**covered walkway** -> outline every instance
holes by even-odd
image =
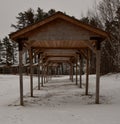
[[[62,107],[71,107],[75,105],[76,106],[88,104],[94,104],[95,92],[94,93],[95,82],[94,84],[95,79],[95,75],[91,76],[90,79],[91,84],[90,82],[89,94],[87,95],[85,95],[85,75],[83,75],[83,84],[81,89],[71,81],[69,80],[69,76],[61,76],[53,77],[53,79],[46,83],[45,83],[44,87],[41,87],[41,91],[40,89],[39,91],[37,87],[34,88],[34,96],[33,98],[29,97],[29,93],[25,94],[24,103],[26,105],[35,105],[39,106],[39,105],[46,108],[47,107],[57,107],[55,108]],[[102,97],[100,97],[102,103]],[[18,104],[18,101],[17,102]]]
[[[34,64],[33,60],[37,57],[38,63],[37,62],[38,68],[38,90],[40,90],[41,86],[43,86],[46,81],[50,78],[51,74],[51,67],[57,66],[55,67],[57,67],[62,63],[66,63],[69,65],[70,79],[73,83],[73,68],[75,64],[76,71],[76,75],[75,80],[77,86],[79,83],[79,87],[82,88],[82,76],[81,78],[82,73],[82,69],[83,57],[86,61],[86,80],[85,91],[85,95],[88,95],[89,81],[89,69],[90,51],[92,51],[96,56],[96,92],[95,103],[99,104],[99,95],[100,73],[100,43],[105,40],[108,36],[108,34],[102,30],[92,27],[83,23],[78,20],[64,14],[60,12],[58,12],[53,15],[39,22],[29,26],[25,28],[11,34],[10,33],[10,38],[14,41],[18,42],[19,46],[19,60],[20,88],[20,105],[24,105],[23,94],[23,75],[22,71],[23,63],[23,58],[22,56],[25,51],[28,51],[29,55],[30,65],[30,84],[31,88],[30,89],[31,97],[33,97],[34,96],[33,91],[33,64]],[[78,68],[80,71],[80,82],[78,82]],[[80,63],[79,65],[78,67],[78,63]]]

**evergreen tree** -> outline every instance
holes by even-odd
[[[44,19],[45,13],[43,10],[44,9],[42,9],[39,7],[38,6],[37,13],[35,16],[35,22],[37,22],[43,19]]]
[[[13,60],[13,64],[18,64],[18,44],[16,42],[12,42],[12,49],[13,53],[12,58],[13,56],[12,60],[13,58],[12,62]]]
[[[3,43],[5,51],[5,58],[4,58],[6,62],[6,65],[10,65],[14,62],[12,60],[13,56],[14,52],[13,54],[13,49],[12,44],[9,39],[10,38],[6,37],[3,39]]]
[[[116,72],[120,71],[120,0],[102,0],[97,6],[96,8],[98,8],[97,13],[96,12],[95,14],[91,12],[92,14],[87,17],[88,18],[83,18],[83,21],[96,27],[102,28],[103,29],[107,32],[109,33],[110,37],[106,42],[102,42],[101,47],[101,71],[103,74],[111,72]],[[95,10],[93,11],[95,12]]]
[[[34,23],[34,12],[31,8],[29,9],[28,10],[24,12],[25,16],[26,26],[27,26]]]
[[[56,10],[55,12],[55,9],[50,9],[48,12],[48,16],[55,14]]]
[[[20,12],[16,18],[17,20],[17,24],[12,24],[11,27],[15,28],[17,30],[21,29],[27,26],[26,23],[25,13]]]
[[[1,39],[0,41],[0,65],[2,62],[2,58],[3,46]]]
[[[26,11],[22,12],[20,12],[16,18],[17,20],[17,24],[12,24],[11,27],[16,28],[14,29],[19,30],[25,27],[37,22],[40,21],[45,18],[55,13],[56,11],[53,9],[51,9],[47,12],[45,12],[39,7],[38,6],[37,13],[34,13],[34,10],[32,9],[31,8]]]

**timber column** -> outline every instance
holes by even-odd
[[[42,59],[41,63],[42,61],[41,65],[42,63],[42,67],[41,80],[41,85],[43,88],[43,79],[44,71],[43,73],[44,70],[43,65],[44,67],[43,62],[43,57],[42,55]]]
[[[78,58],[76,58],[76,85],[78,85],[78,67],[77,69],[78,65]]]
[[[20,40],[18,43],[19,45],[19,76],[20,90],[20,105],[24,106],[22,105],[24,105],[23,100],[23,75],[22,71],[23,67],[23,56],[22,58],[23,50],[23,44]]]
[[[96,98],[95,103],[98,104],[99,104],[99,99],[100,85],[100,58],[101,54],[100,49],[100,42],[99,38],[96,42]]]
[[[89,51],[88,50],[86,51],[87,53],[86,66],[86,84],[85,95],[88,95],[89,83]]]
[[[30,92],[32,98],[33,96],[33,51],[31,47],[29,51],[30,59]]]
[[[80,63],[79,67],[79,71],[80,75],[79,73],[80,79],[80,88],[82,88],[82,65],[83,67],[82,62],[82,55],[79,55],[79,63]]]
[[[40,90],[40,54],[38,54],[38,90]]]

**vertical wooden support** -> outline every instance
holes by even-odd
[[[74,64],[72,64],[73,76],[72,74],[73,80],[74,83],[74,77],[75,71]]]
[[[72,82],[72,63],[70,63],[69,66],[69,71],[70,79]]]
[[[69,78],[72,82],[72,75],[71,64],[69,64]]]
[[[50,67],[48,65],[48,82],[50,79],[50,74],[51,76],[50,71]]]
[[[33,53],[31,47],[29,51],[30,59],[30,92],[32,98],[33,96]]]
[[[96,44],[97,49],[96,52],[96,98],[95,103],[98,104],[99,104],[99,98],[100,84],[100,55],[101,57],[100,48],[100,41],[98,40]]]
[[[53,76],[53,72],[52,69],[53,71],[52,67],[51,65],[51,81]]]
[[[80,62],[79,68],[80,72],[79,70],[80,74],[80,80],[79,78],[80,82],[80,88],[82,88],[82,56],[80,54],[79,59],[79,64]]]
[[[40,54],[38,54],[38,90],[40,90]]]
[[[49,80],[51,80],[52,73],[51,72],[51,67],[49,65]]]
[[[43,77],[44,81],[43,81],[45,85],[46,81],[46,77],[45,70],[45,64],[43,67]]]
[[[48,66],[47,64],[46,71],[46,81],[47,83],[49,79],[49,75]]]
[[[95,103],[98,104],[99,104],[99,100],[100,88],[100,60],[101,54],[100,50],[101,48],[100,44],[103,39],[100,37],[93,37],[89,38],[92,40],[96,40],[96,94]]]
[[[77,63],[78,65],[77,61],[78,59],[77,57],[76,64],[76,85],[78,85],[78,73],[77,66],[78,66]]]
[[[24,105],[23,98],[23,75],[22,71],[23,65],[22,61],[23,59],[22,55],[23,53],[22,54],[23,46],[22,42],[19,42],[19,75],[20,89],[20,105],[24,106],[22,105]]]
[[[69,79],[71,80],[72,79],[71,76],[71,65],[69,63]]]
[[[72,82],[74,82],[74,78],[73,77],[74,74],[73,67],[74,69],[73,64],[72,62],[72,68],[71,66],[72,72]]]
[[[87,49],[87,53],[86,66],[86,84],[85,95],[88,95],[89,83],[89,51]]]
[[[42,60],[42,68],[41,81],[41,85],[43,88],[43,77],[44,73],[43,64],[43,57]]]
[[[71,80],[73,83],[73,63],[71,63]]]

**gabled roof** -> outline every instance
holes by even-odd
[[[22,29],[10,34],[11,35],[9,35],[12,40],[15,40],[21,36],[31,31],[35,30],[35,29],[44,25],[59,18],[65,20],[78,26],[85,29],[86,30],[87,30],[96,34],[99,35],[104,38],[108,37],[108,34],[104,31],[100,29],[94,27],[90,25],[84,23],[74,18],[64,14],[64,13],[57,11],[59,12],[57,12],[51,16],[48,17],[44,19],[43,20],[33,24]]]

